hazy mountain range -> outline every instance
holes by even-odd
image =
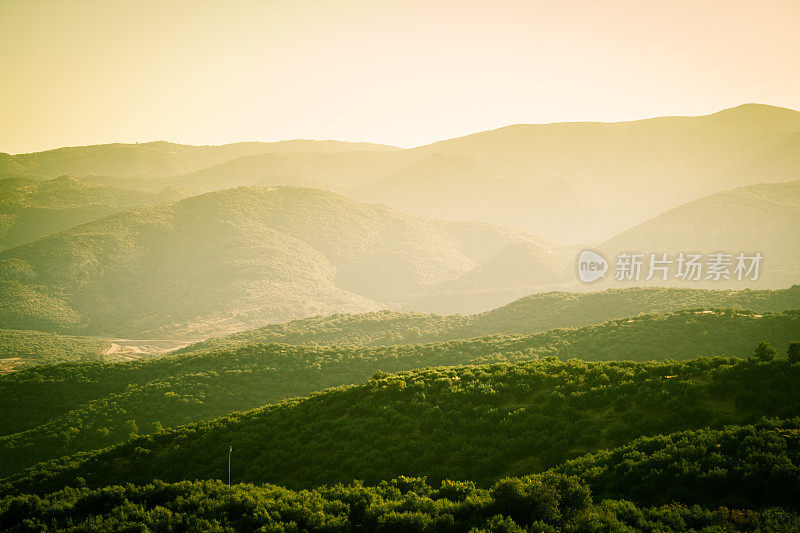
[[[688,285],[720,288],[787,287],[798,282],[800,246],[793,232],[800,222],[800,184],[794,171],[800,167],[800,112],[760,105],[747,105],[701,117],[669,117],[622,123],[579,123],[512,126],[412,149],[333,141],[294,141],[198,147],[162,143],[92,146],[0,157],[0,175],[41,177],[73,173],[77,178],[8,177],[0,182],[0,316],[4,327],[84,334],[205,336],[322,314],[388,309],[432,313],[478,313],[532,293],[556,290],[588,291],[623,285],[610,278],[588,286],[577,281],[575,259],[582,246],[592,245],[612,262],[618,252],[669,253],[760,252],[764,257],[759,281],[692,282]],[[675,285],[673,278],[648,284]]]
[[[750,104],[701,117],[666,117],[619,123],[568,123],[533,125],[516,125],[405,150],[378,145],[301,141],[282,143],[244,143],[214,147],[192,147],[159,143],[72,148],[6,157],[0,164],[0,175],[51,175],[70,174],[112,185],[151,191],[173,184],[199,193],[239,186],[301,185],[331,190],[362,201],[380,202],[412,214],[450,219],[466,219],[514,226],[559,242],[585,243],[602,241],[658,213],[711,193],[755,183],[796,180],[800,156],[800,111]]]

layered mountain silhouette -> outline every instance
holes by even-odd
[[[362,201],[380,202],[412,214],[457,220],[465,219],[514,226],[559,242],[600,242],[652,216],[702,196],[748,184],[795,180],[800,162],[800,111],[750,103],[704,117],[665,117],[621,123],[572,123],[516,125],[405,150],[391,150],[381,146],[343,145],[339,150],[284,147],[280,149],[245,145],[251,151],[236,158],[230,145],[210,164],[211,157],[180,164],[184,167],[195,166],[181,175],[159,179],[105,178],[102,183],[157,190],[171,184],[202,192],[240,186],[302,185],[334,191]],[[118,176],[141,175],[128,165],[117,166]],[[93,168],[93,174],[110,175],[112,168]],[[167,174],[168,167],[148,175]]]
[[[362,204],[319,189],[285,188],[239,188],[187,198],[177,202],[115,214],[0,253],[1,292],[0,319],[6,327],[126,335],[165,333],[175,335],[232,331],[267,323],[325,313],[366,311],[399,305],[404,301],[436,291],[446,282],[462,283],[476,293],[528,286],[552,281],[564,268],[536,239],[518,230],[473,223],[453,223],[405,215],[383,206]],[[536,257],[537,276],[524,269],[500,279],[491,273],[496,257],[514,246],[524,248],[526,256]],[[489,273],[483,280],[476,270],[483,264]]]

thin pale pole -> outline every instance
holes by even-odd
[[[230,488],[231,480],[231,458],[232,446],[229,446],[228,468],[228,484]]]

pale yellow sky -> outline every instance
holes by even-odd
[[[218,144],[235,141],[304,138],[353,140],[412,146],[510,124],[586,120],[616,121],[671,114],[704,114],[750,101],[800,109],[800,0],[758,1],[716,0],[605,0],[531,2],[487,1],[301,1],[218,1],[0,0],[0,151],[18,153],[68,145],[163,140],[193,144]]]

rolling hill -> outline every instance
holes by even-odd
[[[439,284],[463,277],[511,243],[524,242],[528,251],[543,246],[522,231],[473,223],[452,223],[404,215],[383,206],[362,204],[325,191],[295,188],[239,188],[187,198],[177,202],[115,214],[0,253],[0,318],[6,327],[87,334],[141,335],[158,334],[197,336],[238,330],[271,322],[333,312],[356,312],[382,308],[436,290]],[[563,265],[543,250],[535,251],[543,283],[563,271]],[[532,292],[531,275],[506,277],[506,287]],[[496,284],[478,289],[489,292],[498,288]]]
[[[81,182],[72,177],[60,177],[48,180],[38,181],[26,178],[14,178],[0,179],[0,250],[17,246],[120,211],[176,200],[188,195],[184,191],[169,187],[158,193],[146,193]]]
[[[493,335],[527,335],[552,329],[584,326],[633,316],[641,313],[656,314],[670,313],[689,308],[731,308],[761,312],[779,312],[790,309],[800,309],[800,284],[781,290],[743,290],[739,291],[672,288],[651,288],[608,289],[602,292],[586,293],[553,292],[530,295],[499,308],[472,316],[452,315],[437,315],[409,312],[383,311],[359,314],[342,314],[312,317],[208,339],[182,349],[178,352],[194,352],[211,349],[229,349],[256,343],[285,343],[289,344],[378,346],[426,343]]]
[[[542,471],[588,452],[616,447],[642,436],[733,424],[751,424],[763,417],[792,417],[800,406],[800,365],[780,361],[750,362],[727,358],[699,359],[682,362],[589,362],[548,360],[417,370],[395,374],[378,373],[363,385],[328,390],[305,398],[288,400],[247,412],[140,437],[110,448],[40,464],[3,480],[2,493],[45,493],[74,483],[77,478],[89,488],[122,483],[147,483],[156,478],[169,482],[191,479],[218,479],[227,471],[228,445],[236,449],[231,478],[238,482],[272,482],[296,489],[359,479],[372,483],[400,475],[425,476],[434,484],[444,479],[471,480],[483,486],[509,475],[523,475]]]
[[[736,264],[735,255],[742,252],[751,257],[757,252],[763,256],[758,282],[750,282],[766,288],[782,287],[796,282],[800,273],[800,242],[794,229],[800,226],[800,181],[782,183],[758,184],[721,192],[693,201],[669,211],[624,232],[600,246],[608,259],[613,261],[619,252],[655,254],[660,258],[663,252],[675,261],[679,253],[701,253],[707,255],[722,252],[733,255],[730,267],[731,280],[687,282],[695,285],[741,287],[745,282],[738,281],[733,274]],[[649,284],[666,285],[675,283],[676,266],[672,265],[669,279],[665,282],[658,273]],[[606,278],[610,284],[614,274],[613,269]],[[648,272],[643,272],[642,283],[646,276]],[[708,276],[705,270],[701,277]]]
[[[0,403],[7,407],[0,413],[0,454],[12,458],[0,465],[0,477],[41,461],[122,442],[133,436],[224,415],[333,387],[361,383],[378,372],[407,371],[431,366],[521,362],[553,357],[601,361],[685,360],[697,356],[739,356],[751,353],[757,342],[765,340],[784,351],[789,342],[800,340],[800,311],[759,315],[749,311],[719,310],[688,310],[668,315],[643,315],[575,329],[553,330],[529,336],[504,337],[496,336],[443,343],[368,348],[351,346],[327,347],[291,346],[276,344],[233,345],[212,351],[202,346],[190,348],[189,353],[140,362],[117,364],[82,363],[31,368],[0,378]]]

